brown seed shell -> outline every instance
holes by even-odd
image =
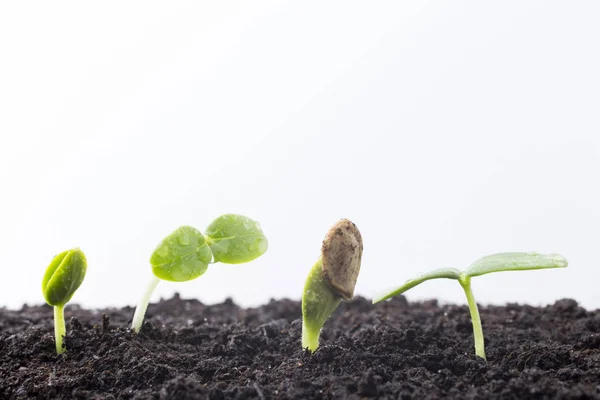
[[[342,298],[347,300],[353,297],[354,290],[360,269],[363,249],[363,244],[361,235],[355,224],[346,219],[342,219],[333,226],[327,233],[322,245],[321,256],[322,254],[322,269],[325,278],[332,290]]]

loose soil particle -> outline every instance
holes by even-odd
[[[393,398],[440,399],[501,398],[505,399],[600,398],[600,310],[587,311],[572,300],[562,300],[543,308],[511,304],[504,307],[481,307],[481,312],[486,340],[488,363],[475,357],[467,306],[439,305],[435,301],[408,303],[402,296],[374,306],[361,297],[342,304],[322,330],[322,347],[312,355],[300,349],[301,325],[300,302],[288,300],[274,300],[262,307],[242,309],[229,300],[221,304],[207,306],[195,300],[176,297],[150,305],[141,334],[135,335],[128,330],[133,308],[92,311],[68,305],[66,311],[68,335],[65,341],[67,352],[61,356],[55,355],[51,307],[46,306],[26,307],[19,311],[0,309],[0,399],[247,399]]]

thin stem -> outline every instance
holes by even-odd
[[[138,304],[135,311],[132,323],[132,328],[137,334],[141,328],[144,318],[150,299],[160,280],[160,279],[154,276],[153,277]]]
[[[55,334],[55,338],[56,350],[58,354],[62,354],[64,352],[63,343],[63,338],[66,334],[65,322],[64,317],[64,305],[58,305],[54,307],[54,318]]]
[[[459,280],[460,283],[466,295],[472,322],[475,346],[475,351],[476,355],[486,360],[484,342],[484,338],[481,321],[476,301],[471,288],[471,278],[463,275]]]

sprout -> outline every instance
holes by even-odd
[[[531,270],[567,267],[568,263],[565,258],[557,254],[519,253],[514,253],[500,253],[484,257],[476,261],[464,271],[451,268],[438,269],[421,275],[405,282],[405,284],[373,299],[373,304],[385,300],[405,292],[423,282],[432,279],[441,278],[454,279],[458,280],[466,295],[472,322],[476,355],[486,360],[484,344],[484,339],[481,322],[476,302],[471,289],[471,278],[494,272]]]
[[[79,248],[65,251],[55,256],[47,268],[42,281],[42,291],[47,303],[54,308],[55,340],[57,354],[61,354],[64,352],[63,343],[63,338],[66,333],[64,317],[64,307],[71,298],[82,283],[86,274],[87,266],[86,258],[84,254]]]
[[[141,328],[147,307],[153,292],[161,280],[176,282],[181,282],[193,280],[205,273],[211,261],[233,264],[243,263],[256,259],[267,251],[268,243],[258,223],[244,216],[231,214],[226,214],[214,220],[208,227],[206,236],[191,226],[183,226],[177,229],[163,240],[157,247],[151,257],[150,262],[154,276],[139,302],[133,317],[132,329],[138,333]]]
[[[318,348],[320,332],[324,324],[342,300],[348,300],[352,298],[360,269],[363,247],[361,234],[355,224],[346,219],[342,219],[329,230],[322,244],[321,255],[311,270],[306,281],[302,298],[302,312],[303,316],[302,337],[302,347],[314,352]]]

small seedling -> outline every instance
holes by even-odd
[[[471,287],[471,278],[482,275],[495,272],[531,270],[568,267],[567,259],[557,254],[522,253],[514,252],[512,253],[500,253],[484,257],[476,261],[463,271],[451,268],[446,268],[434,270],[407,281],[404,285],[387,292],[373,299],[373,304],[401,294],[427,280],[441,278],[454,279],[458,280],[465,293],[471,317],[473,329],[476,355],[486,360],[482,327],[477,305]]]
[[[46,301],[54,310],[55,340],[57,354],[61,354],[64,352],[63,343],[63,338],[66,333],[64,317],[64,308],[66,304],[72,297],[83,281],[87,270],[87,264],[85,255],[79,248],[65,251],[55,256],[47,268],[42,281],[42,291]]]
[[[265,253],[268,247],[268,242],[258,223],[244,216],[231,214],[225,214],[216,219],[207,227],[206,236],[191,226],[183,226],[177,229],[163,240],[157,247],[151,257],[150,262],[154,276],[137,306],[132,323],[132,329],[137,333],[141,328],[146,310],[151,297],[160,280],[175,282],[190,281],[204,274],[211,262],[220,262],[230,264],[238,264],[252,261]]]
[[[360,269],[363,249],[362,237],[356,225],[347,219],[342,219],[328,231],[321,248],[321,255],[310,271],[306,281],[302,298],[302,312],[303,316],[302,335],[302,348],[308,348],[312,353],[318,348],[320,333],[324,324],[342,300],[348,300],[352,298]]]

